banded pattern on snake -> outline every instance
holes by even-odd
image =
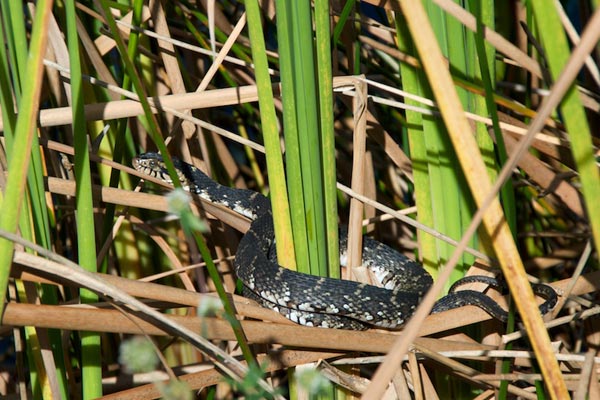
[[[414,312],[421,299],[432,284],[432,278],[421,265],[381,243],[367,237],[363,241],[363,265],[371,271],[381,287],[350,281],[313,276],[289,270],[278,265],[274,249],[274,231],[270,201],[264,195],[248,190],[230,188],[217,183],[195,167],[177,159],[173,159],[180,181],[185,189],[213,203],[220,204],[253,220],[250,228],[240,241],[234,263],[235,273],[244,285],[244,295],[302,325],[346,329],[362,330],[371,327],[394,328],[401,327]],[[471,290],[453,292],[460,285],[476,281],[489,284],[497,288],[503,285],[497,279],[481,276],[471,276],[460,280],[450,289],[450,293],[436,303],[433,312],[439,312],[467,305],[477,305],[495,318],[505,321],[508,315],[499,305],[483,293]],[[144,153],[133,159],[133,167],[142,173],[159,178],[168,183],[172,183],[161,156],[156,153]],[[540,307],[542,313],[549,311],[557,303],[557,294],[549,285],[533,285],[535,292],[546,299]],[[345,232],[340,233],[340,249],[345,250],[347,246]]]

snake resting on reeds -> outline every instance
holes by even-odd
[[[245,296],[257,301],[263,306],[277,311],[296,323],[308,326],[361,330],[372,327],[395,328],[402,326],[413,313],[424,295],[432,285],[432,278],[421,265],[378,241],[365,237],[363,241],[363,266],[369,269],[378,281],[377,286],[345,280],[320,277],[297,272],[282,267],[277,263],[274,247],[274,229],[270,201],[263,195],[253,191],[227,187],[217,183],[195,167],[179,160],[173,159],[180,181],[185,189],[213,203],[222,205],[252,220],[251,226],[239,243],[234,263],[236,276],[243,282]],[[508,313],[484,293],[472,290],[453,291],[460,285],[472,282],[483,282],[496,287],[503,286],[498,279],[482,276],[470,276],[457,281],[448,294],[437,302],[433,309],[434,313],[468,305],[475,305],[499,320],[506,321]],[[156,153],[144,153],[132,160],[134,168],[143,173],[172,183],[161,156]],[[544,298],[545,302],[540,305],[540,312],[545,313],[554,307],[557,301],[557,294],[549,285],[533,284],[534,292]],[[344,261],[347,246],[345,231],[340,231],[340,259]]]

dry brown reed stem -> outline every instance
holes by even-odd
[[[181,289],[152,283],[131,280],[115,276],[96,274],[98,278],[108,282],[130,295],[142,298],[161,302],[175,306],[188,306],[195,307],[212,295],[202,294]],[[328,330],[301,327],[297,326],[273,311],[258,306],[243,297],[233,296],[237,311],[241,316],[276,322],[272,325],[264,325],[266,330],[270,332],[272,328],[284,325],[289,325],[293,332],[289,336],[302,336],[303,329],[313,333],[303,342],[305,346],[315,346],[311,339],[321,342],[321,346],[327,346],[330,341],[321,337],[327,335]],[[421,328],[419,335],[428,335],[491,319],[489,315],[475,307],[470,306],[429,316]],[[13,276],[25,280],[32,280],[38,282],[48,282],[61,283],[65,281],[52,270],[53,263],[46,263],[43,275],[38,270],[31,270],[26,264],[14,266]],[[388,341],[402,333],[372,330],[367,332],[336,331],[337,336],[350,347],[343,349],[356,350],[350,346],[358,339],[376,342],[380,340]],[[600,291],[600,271],[581,276],[572,287],[572,295],[580,295]],[[570,278],[552,284],[559,293],[572,284]],[[289,344],[284,336],[278,334],[272,337],[274,343]],[[21,253],[15,253],[15,260],[19,262]],[[331,349],[338,349],[335,341],[331,345]],[[5,324],[16,322],[4,319]],[[499,302],[503,298],[493,297]],[[267,337],[277,334],[268,333]],[[371,339],[364,338],[372,335]],[[490,349],[495,347],[483,346]],[[227,337],[218,337],[223,340]],[[279,338],[283,341],[274,341]]]
[[[364,194],[365,184],[365,165],[367,114],[367,85],[363,82],[357,79],[352,80],[356,95],[353,100],[353,104],[354,128],[352,145],[353,156],[351,187],[356,193]],[[372,283],[370,278],[362,266],[362,252],[363,244],[362,223],[364,207],[363,203],[354,198],[351,198],[348,228],[348,266],[351,270],[350,276],[354,275],[357,280],[361,282]]]
[[[250,85],[233,88],[217,89],[201,92],[197,92],[160,96],[156,98],[148,98],[152,112],[179,112],[181,118],[187,117],[178,110],[209,108],[253,102],[258,100],[256,85]],[[87,121],[109,120],[143,115],[143,110],[140,103],[135,99],[130,99],[84,105],[84,112]],[[38,126],[45,127],[68,125],[72,124],[72,110],[68,107],[58,107],[56,108],[40,110],[38,121]],[[116,90],[125,95],[137,96],[112,85],[109,89]],[[273,84],[273,95],[280,96],[280,84]],[[244,144],[244,139],[236,135],[232,135],[231,139]],[[341,81],[346,81],[348,77],[335,77],[334,85]],[[64,68],[50,62],[45,62],[58,68]],[[3,130],[3,121],[0,117],[0,130]],[[102,86],[101,82],[94,81]]]
[[[274,371],[315,362],[336,356],[340,353],[286,350],[281,351],[275,351],[267,355],[258,355],[257,358],[259,364],[264,367],[264,371],[268,373]],[[188,384],[190,390],[199,390],[206,387],[218,384],[223,381],[222,376],[215,368],[209,368],[203,371],[179,375],[178,379]],[[141,400],[159,398],[162,394],[158,391],[156,382],[137,387],[120,391],[102,397],[98,400],[109,400],[126,399],[130,400],[137,399]]]
[[[150,0],[148,7],[151,12],[151,17],[154,24],[154,30],[161,38],[157,38],[157,52],[160,56],[167,76],[169,80],[170,91],[174,94],[181,94],[186,93],[185,85],[181,70],[179,65],[179,61],[176,56],[176,51],[175,47],[171,41],[165,40],[171,37],[170,29],[167,21],[163,5],[160,1]],[[185,121],[181,126],[184,136],[190,138],[194,133],[197,127],[189,122]],[[189,113],[189,109],[182,112]],[[166,118],[173,117],[167,114]],[[179,123],[176,127],[179,128]]]
[[[242,31],[246,24],[246,15],[244,12],[229,35],[226,41],[223,45],[217,56],[206,73],[201,82],[195,92],[201,92],[205,91],[209,84],[221,65],[226,55],[237,40]]]
[[[102,186],[94,185],[92,189],[96,198],[105,202],[119,205],[137,207],[152,210],[168,212],[166,198],[162,196],[145,193],[137,193],[125,190]],[[248,220],[235,213],[227,208],[204,201],[195,197],[202,202],[204,210],[230,226],[240,231],[244,232],[248,230],[250,224]],[[56,178],[48,177],[47,182],[48,190],[52,193],[73,196],[75,193],[75,182]]]
[[[42,328],[49,328],[130,334],[141,334],[164,336],[166,331],[144,320],[144,316],[137,316],[131,313],[126,315],[120,311],[109,309],[92,308],[88,306],[58,306],[8,303],[2,321],[4,326],[36,326]],[[274,344],[311,349],[320,349],[328,351],[357,351],[379,353],[389,352],[398,335],[391,332],[377,331],[355,331],[315,328],[289,324],[257,321],[242,321],[242,326],[250,343]],[[169,315],[164,317],[187,329],[201,333],[206,340],[236,340],[228,321],[216,318]],[[414,341],[434,351],[477,350],[494,349],[494,347],[474,343],[425,338],[419,338]]]
[[[408,358],[408,369],[411,375],[413,386],[413,390],[416,400],[419,400],[423,399],[423,392],[422,381],[420,373],[418,361],[415,352],[410,352],[407,354]]]
[[[556,317],[566,304],[568,299],[571,295],[573,289],[576,284],[589,260],[592,253],[592,243],[589,239],[580,255],[579,260],[571,277],[571,281],[564,290],[563,298],[559,300],[555,308],[552,312],[552,319],[556,318]]]
[[[110,70],[102,58],[103,54],[101,54],[98,48],[90,36],[85,26],[79,17],[77,19],[77,32],[80,41],[85,50],[86,56],[90,61],[97,77],[108,84],[118,86],[118,84]],[[105,94],[110,97],[112,101],[116,101],[120,99],[120,95],[109,91]],[[96,14],[92,16],[97,19],[102,17]],[[76,5],[82,6],[79,1]]]
[[[246,14],[244,13],[240,18],[233,30],[228,36],[228,38],[215,58],[213,62],[195,91],[195,93],[204,93],[210,82],[218,70],[229,51],[238,38],[246,24]],[[191,138],[196,128],[188,121],[178,120],[183,123],[184,136],[187,138]],[[177,60],[175,58],[175,67],[178,75],[181,80],[181,84],[183,85],[183,81],[181,78]],[[179,122],[172,127],[170,137],[178,130]],[[183,86],[180,91],[174,91],[180,93],[185,93],[185,89]],[[183,111],[187,114],[191,113],[192,108]],[[168,28],[165,20],[165,30],[168,35]],[[202,145],[202,151],[206,149],[206,145]],[[163,41],[171,46],[174,46],[167,41]],[[205,153],[205,160],[209,159]]]
[[[412,162],[410,159],[399,145],[392,137],[379,123],[373,112],[371,111],[372,105],[369,101],[367,104],[368,109],[366,110],[367,126],[367,133],[370,139],[372,139],[381,146],[385,153],[390,159],[394,165],[396,165],[407,178],[409,181],[413,182],[412,171]],[[341,99],[348,108],[351,108],[352,99],[342,95]]]
[[[318,360],[317,368],[322,375],[328,380],[336,385],[338,385],[355,393],[361,393],[367,388],[368,379],[355,374],[347,373],[331,365],[325,360]]]

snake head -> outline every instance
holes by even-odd
[[[163,158],[159,153],[145,153],[137,156],[131,160],[131,164],[135,170],[143,174],[148,175],[161,180],[166,183],[174,184]],[[177,177],[183,189],[190,192],[196,192],[197,186],[194,178],[194,174],[204,174],[193,166],[182,162],[179,158],[172,157],[173,165],[177,173]]]
[[[132,166],[139,172],[156,178],[162,180],[167,183],[172,184],[173,182],[169,174],[165,163],[162,156],[160,154],[152,152],[144,153],[137,156],[132,159]],[[178,177],[183,186],[189,190],[188,178],[185,176],[181,166],[181,161],[175,158],[172,158]]]
[[[144,169],[155,170],[156,168],[160,168],[159,164],[163,163],[163,159],[161,155],[157,153],[149,152],[148,153],[140,154],[136,156],[132,159],[132,164],[134,168],[139,171]]]
[[[149,152],[149,153],[140,154],[132,159],[132,165],[138,172],[172,183],[162,157],[160,154],[156,153]]]

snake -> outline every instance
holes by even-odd
[[[347,280],[316,276],[287,269],[279,265],[276,258],[274,225],[270,200],[265,196],[252,190],[233,188],[219,184],[196,167],[176,158],[171,158],[183,189],[209,202],[221,205],[251,220],[250,227],[240,240],[234,259],[234,272],[243,285],[242,294],[263,306],[276,311],[298,324],[315,327],[360,330],[379,328],[394,329],[402,327],[413,314],[424,296],[433,284],[432,276],[418,263],[390,247],[367,236],[363,237],[362,266],[368,269],[375,280],[374,285]],[[432,314],[468,305],[477,306],[499,321],[507,321],[508,313],[497,303],[484,293],[473,290],[456,290],[459,286],[475,282],[481,282],[497,289],[506,288],[504,280],[486,276],[473,275],[460,279],[449,289],[449,293],[434,304]],[[173,184],[161,154],[150,152],[137,155],[132,160],[132,166],[143,176],[152,176],[168,184]],[[532,284],[533,292],[545,299],[539,307],[542,315],[551,310],[557,303],[557,293],[551,286],[543,284]],[[345,228],[341,228],[339,237],[340,263],[345,264],[347,249],[347,237]]]

